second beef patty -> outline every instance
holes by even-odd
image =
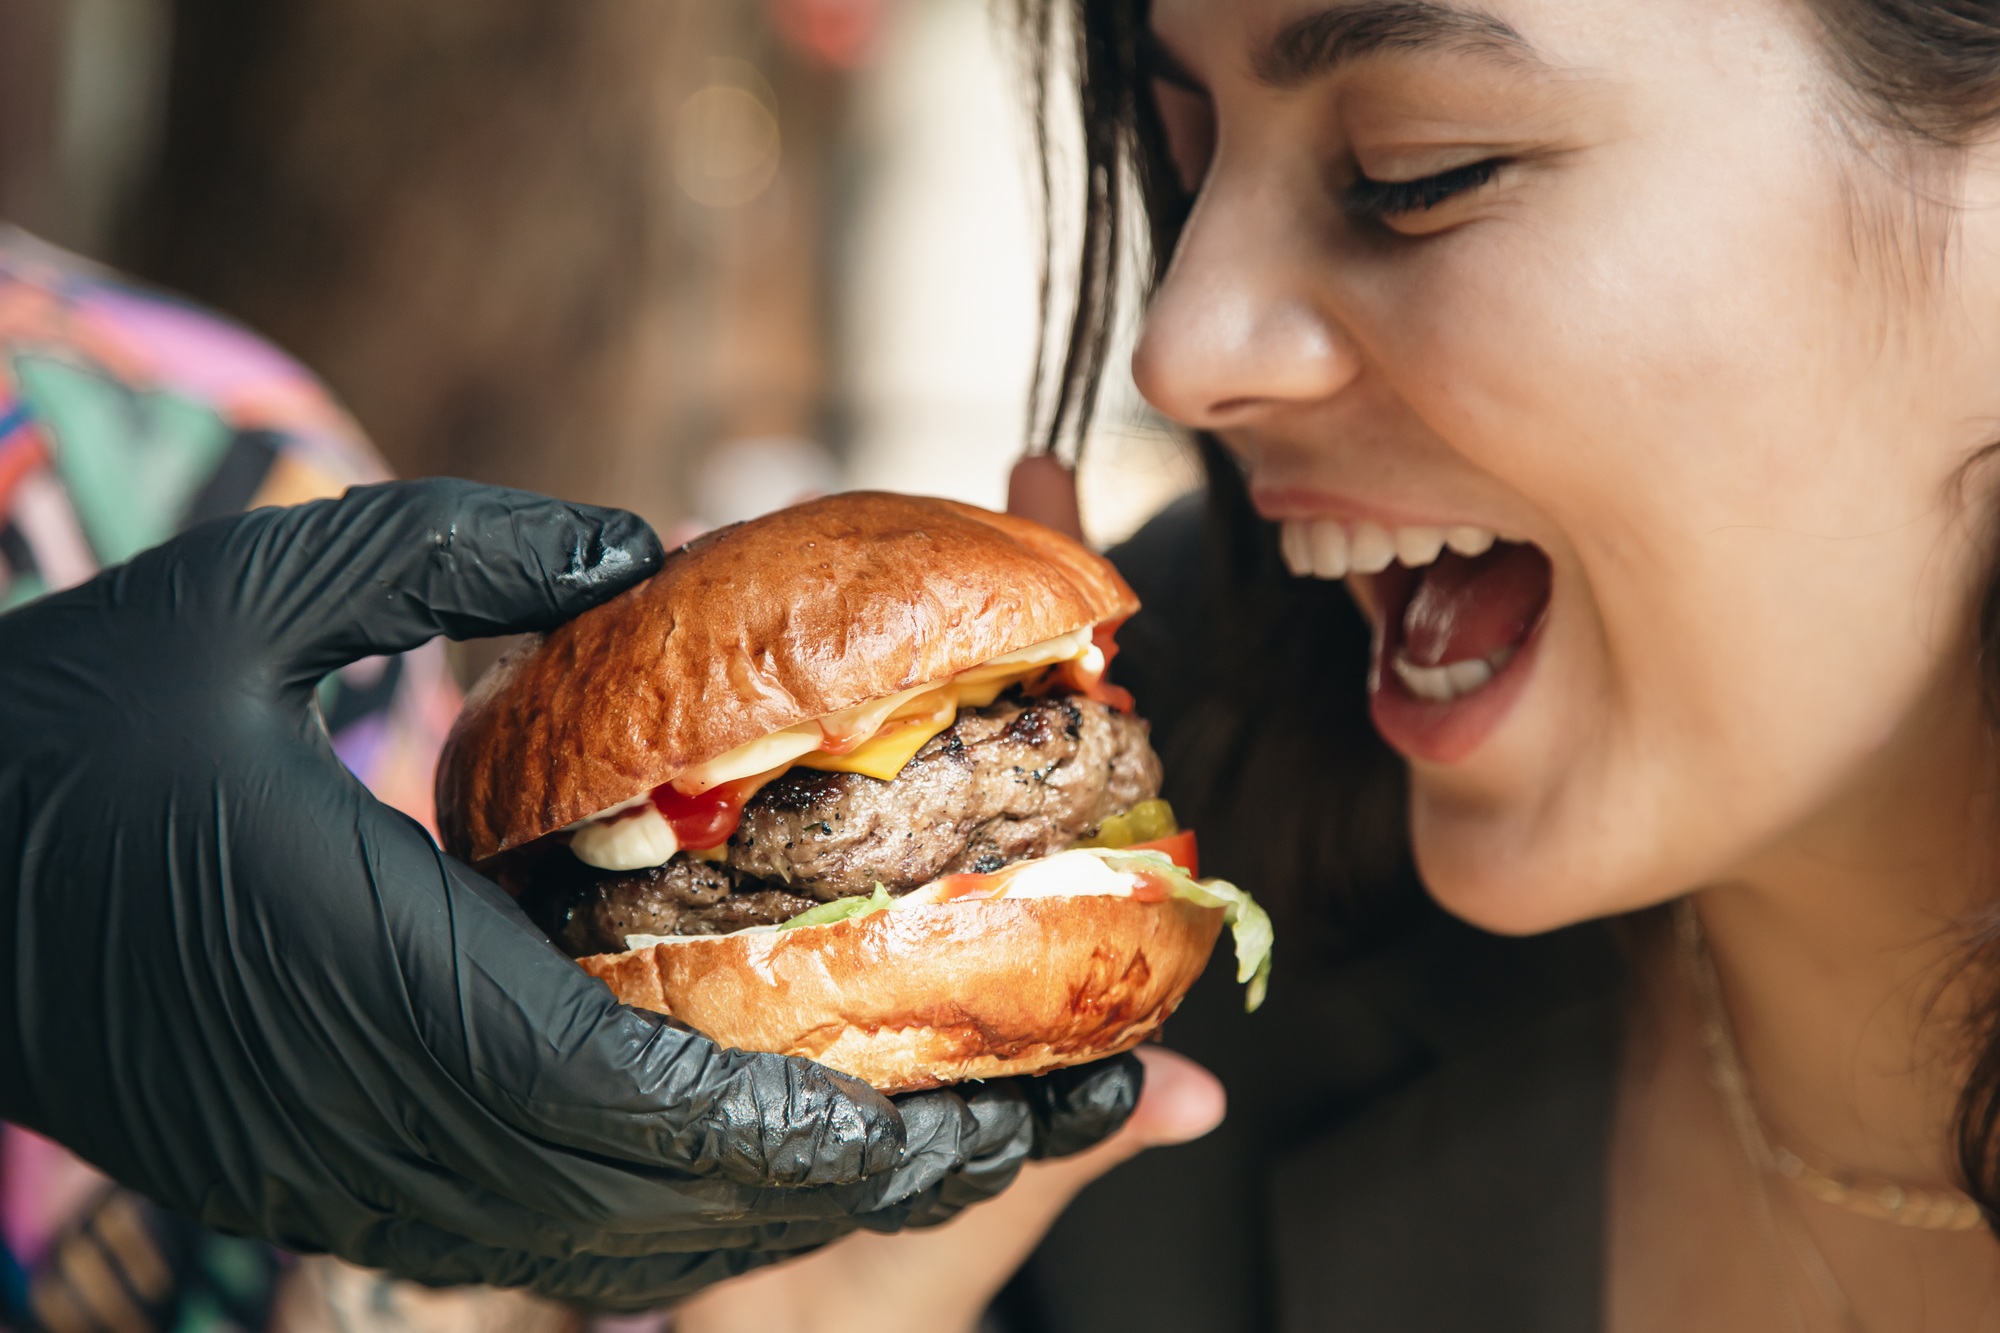
[[[572,955],[622,951],[626,934],[717,934],[788,919],[818,902],[871,892],[877,882],[899,894],[953,872],[995,870],[1014,861],[1050,854],[1084,837],[1110,816],[1157,795],[1162,774],[1144,721],[1079,697],[1061,694],[1032,700],[1011,694],[982,709],[962,711],[952,726],[925,744],[894,781],[796,768],[761,789],[748,805],[723,861],[709,862],[682,853],[662,868],[625,873],[594,871],[562,850],[538,860],[523,907]]]

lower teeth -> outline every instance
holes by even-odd
[[[1426,667],[1415,664],[1399,651],[1391,661],[1391,667],[1410,694],[1427,701],[1446,702],[1469,694],[1484,686],[1507,665],[1516,649],[1510,644],[1485,657]]]

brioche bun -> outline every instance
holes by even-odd
[[[445,746],[436,781],[441,840],[452,854],[479,863],[668,782],[683,770],[789,726],[938,680],[1005,654],[1134,612],[1138,600],[1110,563],[1060,534],[1026,520],[944,500],[879,493],[848,493],[820,499],[712,533],[672,553],[655,576],[511,654],[472,693]]]
[[[726,1046],[807,1057],[893,1094],[967,1080],[1034,1074],[1127,1051],[1162,1024],[1204,969],[1223,922],[1223,910],[1172,898],[1158,903],[1107,895],[984,899],[882,911],[828,925],[688,939],[578,960],[628,1004],[666,1014]]]

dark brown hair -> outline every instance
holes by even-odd
[[[1347,955],[1417,917],[1428,904],[1410,858],[1404,768],[1374,730],[1367,707],[1368,629],[1339,584],[1287,577],[1272,529],[1254,513],[1240,470],[1216,439],[1200,434],[1192,440],[1203,462],[1211,558],[1183,600],[1182,614],[1202,631],[1176,643],[1184,696],[1169,702],[1144,689],[1175,807],[1202,829],[1204,863],[1257,888],[1284,933],[1288,960]],[[1044,254],[1044,342],[1038,353],[1030,417],[1037,447],[1072,457],[1081,449],[1110,351],[1121,293],[1132,284],[1148,294],[1163,272],[1191,204],[1170,161],[1142,59],[1149,0],[1011,0],[1026,49],[1045,203],[1059,198],[1051,117],[1056,79],[1072,78],[1081,115],[1081,224],[1068,260],[1068,307],[1048,276],[1064,265]],[[1062,231],[1053,217],[1044,236]]]
[[[1212,678],[1229,686],[1198,706],[1199,724],[1179,727],[1163,744],[1170,771],[1195,772],[1197,784],[1174,793],[1208,834],[1255,812],[1263,837],[1229,848],[1228,868],[1271,890],[1284,914],[1337,948],[1355,947],[1409,914],[1418,889],[1407,856],[1402,769],[1370,729],[1365,714],[1365,647],[1339,625],[1353,613],[1282,572],[1271,527],[1253,513],[1239,468],[1216,441],[1197,438],[1209,480],[1208,503],[1217,570],[1204,603],[1221,655]],[[1145,64],[1148,0],[1012,0],[1031,52],[1036,111],[1047,118],[1052,81],[1067,73],[1077,84],[1083,123],[1083,216],[1074,259],[1075,301],[1040,361],[1033,417],[1041,447],[1063,452],[1081,447],[1108,354],[1121,284],[1134,275],[1148,292],[1164,270],[1190,206],[1167,155]],[[1807,0],[1838,79],[1842,112],[1890,133],[1916,155],[1958,154],[2000,120],[2000,0]],[[2000,924],[1986,929],[1976,954],[1994,978],[1976,1016],[1974,1060],[1956,1113],[1955,1136],[1962,1181],[2000,1233],[2000,963]],[[1996,725],[2000,727],[2000,568],[1991,577],[1977,637]],[[1126,274],[1137,239],[1148,243],[1137,275]],[[1144,236],[1133,237],[1132,189],[1142,213]],[[1045,118],[1040,132],[1045,165],[1051,137]],[[1057,304],[1045,279],[1044,312]],[[1055,182],[1044,165],[1045,198]],[[1318,701],[1302,718],[1299,700]]]

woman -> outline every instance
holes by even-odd
[[[1246,1020],[1199,992],[1170,1035],[1230,1088],[1230,1118],[1199,1146],[1140,1159],[1081,1197],[1002,1297],[996,1317],[1024,1328],[1959,1329],[2000,1326],[2000,989],[1988,948],[2000,894],[1993,665],[2000,629],[1991,452],[2000,411],[2000,9],[1965,0],[1155,0],[1080,5],[1094,192],[1083,319],[1062,410],[1087,401],[1116,253],[1120,161],[1137,163],[1160,266],[1133,369],[1153,404],[1207,441],[1213,521],[1173,512],[1122,552],[1150,611],[1127,630],[1126,681],[1145,702],[1209,864],[1292,909],[1267,1013]],[[920,1291],[993,1286],[1071,1181],[1037,1183],[937,1237],[869,1241],[817,1258],[822,1328],[873,1302],[921,1328]],[[729,1314],[727,1288],[689,1310],[688,1328]],[[1446,917],[1409,893],[1398,846]],[[1345,618],[1340,576],[1368,627]]]

